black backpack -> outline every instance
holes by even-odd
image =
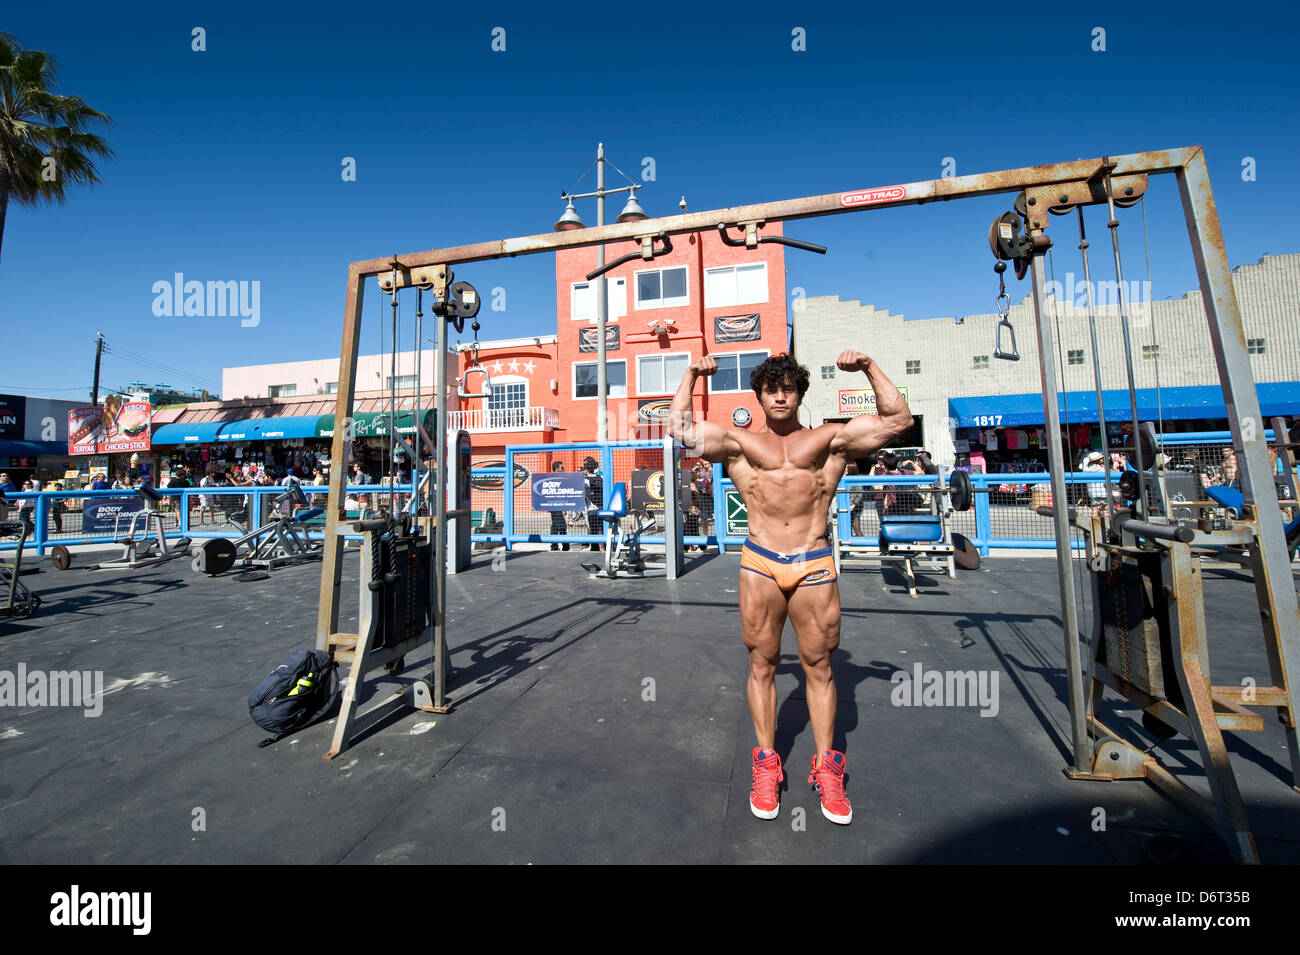
[[[327,652],[315,650],[296,650],[249,694],[248,704],[251,717],[259,726],[277,735],[260,743],[260,747],[268,746],[282,738],[317,721],[331,710],[338,698],[340,690],[336,663]]]

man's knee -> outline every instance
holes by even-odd
[[[774,651],[752,646],[749,649],[749,660],[751,675],[759,680],[769,680],[774,677],[779,661],[779,649]]]

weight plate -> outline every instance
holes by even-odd
[[[959,512],[969,510],[973,502],[973,488],[968,474],[961,470],[954,470],[951,474],[949,480],[949,498],[951,507]]]
[[[1121,497],[1124,501],[1130,502],[1137,499],[1139,492],[1139,485],[1137,472],[1132,471],[1125,471],[1121,476],[1118,483]]]
[[[236,548],[233,542],[223,538],[215,538],[206,541],[199,547],[195,549],[192,564],[193,568],[210,576],[222,573],[229,569],[234,565],[236,558]]]
[[[68,569],[71,564],[71,555],[69,550],[63,545],[55,545],[51,551],[51,561],[54,566],[61,571]]]
[[[980,567],[980,555],[978,550],[969,539],[960,534],[955,533],[951,536],[954,549],[954,561],[957,567],[966,570],[974,570]]]

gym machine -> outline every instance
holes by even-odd
[[[0,520],[0,538],[16,538],[17,542],[15,557],[12,565],[7,562],[0,563],[0,585],[7,594],[7,602],[0,612],[11,619],[22,619],[28,617],[41,606],[41,597],[31,592],[20,580],[24,546],[33,528],[26,520]],[[0,510],[9,503],[4,492],[0,489]]]
[[[310,538],[304,528],[305,523],[324,513],[324,508],[308,508],[306,496],[297,483],[291,483],[285,492],[274,499],[273,505],[275,517],[234,541],[224,538],[212,538],[195,547],[191,566],[194,571],[214,576],[234,567],[269,569],[288,563],[294,563],[321,557],[321,545]],[[240,555],[240,547],[247,549]]]
[[[116,560],[87,566],[85,570],[110,569],[132,569],[159,564],[188,555],[191,543],[190,538],[181,538],[169,544],[165,534],[162,515],[156,506],[162,502],[162,496],[151,486],[143,484],[136,488],[137,495],[146,502],[145,507],[128,515],[119,513],[114,520],[114,542],[123,545],[123,555]],[[119,534],[123,517],[130,517],[126,535]],[[60,562],[66,567],[68,559],[65,549]]]
[[[1065,774],[1079,780],[1146,779],[1217,831],[1236,860],[1258,863],[1258,854],[1222,733],[1263,729],[1263,718],[1250,707],[1272,708],[1284,726],[1294,789],[1300,792],[1300,750],[1296,730],[1296,689],[1300,682],[1300,619],[1260,410],[1203,153],[1194,148],[1090,162],[1073,177],[1026,185],[1016,198],[1014,211],[995,218],[988,237],[1000,277],[1007,261],[1015,262],[1017,278],[1031,273],[1047,435],[1060,435],[1054,317],[1043,259],[1051,245],[1048,214],[1078,216],[1100,427],[1107,434],[1083,207],[1106,205],[1118,286],[1133,444],[1121,449],[1134,457],[1135,470],[1123,473],[1116,490],[1105,471],[1105,504],[1091,509],[1058,506],[1041,510],[1054,518],[1066,653],[1074,761]],[[1238,449],[1248,521],[1242,526],[1219,530],[1203,515],[1191,523],[1186,500],[1174,504],[1158,458],[1154,430],[1139,421],[1130,329],[1131,304],[1125,296],[1116,212],[1143,199],[1150,174],[1174,172],[1180,189],[1234,447]],[[1242,547],[1250,554],[1270,685],[1264,688],[1212,685],[1200,566],[1192,547]],[[1210,793],[1208,798],[1168,770],[1153,753],[1156,746],[1178,734],[1195,742]],[[1080,658],[1070,528],[1082,530],[1093,608],[1086,663]],[[1142,723],[1157,744],[1136,743],[1099,718],[1103,690],[1110,689],[1142,711]],[[1067,501],[1062,448],[1050,439],[1048,453],[1054,502]]]
[[[1225,405],[1230,411],[1233,443],[1242,458],[1245,504],[1271,516],[1279,505],[1272,482],[1258,479],[1269,471],[1261,417],[1239,311],[1203,150],[1195,146],[1119,155],[884,186],[512,238],[352,263],[349,272],[336,421],[351,413],[364,280],[376,276],[389,293],[403,287],[433,288],[435,295],[447,302],[452,265],[626,241],[636,243],[643,261],[655,257],[655,240],[720,228],[741,230],[753,241],[765,223],[876,210],[964,198],[1014,194],[1023,228],[1010,221],[992,230],[996,258],[1014,263],[1019,276],[1031,275],[1046,432],[1060,434],[1056,344],[1042,255],[1052,244],[1046,233],[1049,211],[1069,213],[1081,206],[1106,204],[1114,237],[1115,209],[1140,201],[1150,175],[1174,174],[1180,192]],[[1273,685],[1256,691],[1256,705],[1275,707],[1286,732],[1294,779],[1300,776],[1300,752],[1294,727],[1300,676],[1300,614],[1281,522],[1264,521],[1258,527],[1255,585]],[[1098,725],[1089,709],[1095,683],[1090,669],[1085,686],[1067,506],[1053,509],[1073,760],[1066,774],[1077,779],[1120,779],[1115,767],[1130,765],[1145,754]],[[1193,573],[1173,547],[1182,531],[1146,517],[1144,463],[1138,460],[1138,514],[1118,518],[1106,513],[1098,548],[1104,561],[1129,567],[1125,531],[1136,547],[1153,553],[1176,574]],[[336,528],[346,448],[339,428],[334,440],[327,541],[317,633],[318,647],[327,647],[337,625],[337,582],[341,569]],[[1248,829],[1225,801],[1217,797],[1208,812],[1240,860],[1256,859]],[[1207,731],[1198,740],[1207,773],[1219,781],[1232,776],[1222,746],[1211,746]],[[1068,501],[1062,452],[1053,440],[1048,447],[1053,501]],[[1207,701],[1213,693],[1206,673],[1185,669],[1192,700]],[[1199,707],[1191,724],[1210,727],[1218,738],[1220,724],[1211,708]],[[1019,358],[1009,320],[1005,318],[1009,347],[998,341],[999,358]],[[1164,659],[1185,659],[1182,649],[1168,642]],[[1132,367],[1127,316],[1123,315],[1127,364]],[[1130,417],[1137,419],[1135,392],[1130,382]],[[433,608],[441,640],[443,623],[439,601]],[[1124,287],[1116,243],[1116,271],[1122,296]],[[1172,591],[1186,593],[1181,577]],[[1240,714],[1224,713],[1229,722],[1241,720]],[[443,701],[439,683],[434,703]]]
[[[445,611],[446,577],[452,563],[459,571],[468,565],[470,441],[465,432],[447,435],[448,383],[446,378],[447,324],[463,332],[464,320],[476,316],[481,301],[470,283],[455,281],[451,268],[441,266],[412,273],[394,258],[379,280],[380,289],[391,294],[394,380],[398,333],[398,293],[402,286],[418,285],[415,332],[417,361],[422,343],[423,291],[432,290],[438,328],[435,375],[435,398],[438,410],[436,436],[433,443],[434,471],[427,481],[420,475],[422,432],[417,426],[411,456],[416,500],[400,514],[393,489],[383,517],[348,525],[343,522],[343,490],[352,446],[344,428],[336,428],[332,448],[316,646],[350,666],[343,683],[342,706],[327,759],[333,759],[350,746],[358,734],[400,705],[431,713],[450,712],[445,686],[449,677]],[[349,279],[349,311],[344,327],[335,421],[348,421],[352,416],[361,319],[361,274],[353,269]],[[361,687],[368,673],[382,666],[391,676],[403,671],[407,653],[432,642],[431,678],[408,684],[362,715],[359,711]],[[357,633],[338,632],[344,533],[362,533],[359,624]],[[490,396],[490,377],[485,368],[470,368],[484,377],[483,392],[469,392],[462,381],[457,390],[461,397]],[[449,494],[449,471],[454,465],[457,477]],[[448,551],[449,530],[456,534],[456,544]],[[450,449],[455,449],[455,462],[448,462]],[[417,406],[420,374],[417,363]]]

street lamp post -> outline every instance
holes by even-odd
[[[630,181],[628,186],[605,190],[604,166],[606,162],[603,143],[599,143],[597,158],[597,188],[595,192],[582,194],[561,193],[567,204],[564,214],[554,227],[555,231],[568,231],[585,228],[574,207],[573,199],[597,198],[597,227],[605,225],[605,196],[622,192],[630,192],[627,204],[617,218],[618,223],[643,220],[649,217],[636,201],[635,192],[641,185]],[[608,312],[607,278],[602,274],[596,279],[598,402],[597,440],[603,444],[607,439],[607,401],[606,328]],[[598,246],[598,267],[605,266],[605,249],[603,243]]]

